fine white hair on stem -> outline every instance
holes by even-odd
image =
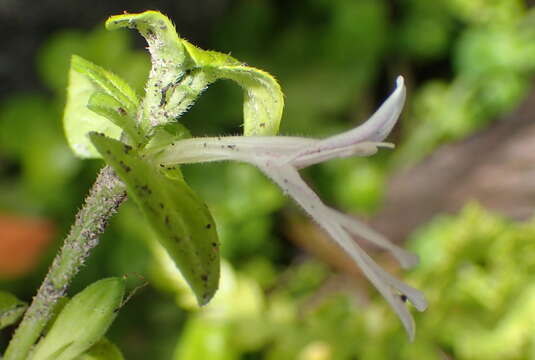
[[[394,147],[389,143],[382,142],[393,128],[403,108],[406,94],[403,78],[399,76],[396,81],[396,89],[364,124],[346,132],[324,139],[314,139],[299,137],[269,136],[265,137],[246,137],[240,136],[184,139],[163,147],[150,149],[147,154],[153,157],[155,161],[164,166],[181,164],[229,160],[245,162],[255,165],[279,186],[286,194],[294,199],[330,236],[354,261],[392,307],[401,320],[411,340],[414,338],[414,323],[412,317],[405,304],[405,300],[409,301],[421,312],[428,306],[422,293],[400,281],[385,271],[373,261],[354,240],[354,236],[362,238],[390,252],[399,262],[404,269],[418,264],[418,257],[397,246],[363,223],[325,205],[300,176],[299,169],[331,159],[352,156],[368,156],[374,154],[379,147]]]

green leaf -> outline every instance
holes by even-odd
[[[240,85],[243,89],[244,95],[244,133],[246,136],[255,135],[274,135],[278,132],[284,105],[284,100],[282,91],[277,81],[268,73],[252,67],[245,66],[235,59],[228,55],[211,51],[203,50],[182,39],[184,45],[196,67],[200,67],[207,76],[207,81],[211,82],[221,79],[229,79],[234,81]]]
[[[111,73],[77,56],[72,56],[71,67],[69,71],[69,82],[63,122],[66,135],[69,145],[76,155],[82,158],[99,158],[100,156],[87,137],[87,133],[94,131],[102,132],[113,138],[119,138],[121,134],[121,128],[104,117],[99,115],[87,108],[88,100],[97,92],[102,92],[113,98],[128,115],[123,121],[133,121],[139,103],[135,93],[123,80]],[[135,123],[130,123],[126,128],[135,128]]]
[[[137,29],[144,38],[148,41],[151,54],[157,59],[174,62],[179,68],[185,59],[184,51],[174,26],[169,19],[158,11],[144,11],[146,12],[135,14],[124,14],[113,16],[107,19],[105,25],[108,30],[113,30],[123,28]],[[152,50],[155,51],[154,55]]]
[[[169,123],[164,125],[159,126],[154,129],[153,135],[146,147],[146,149],[157,148],[162,148],[169,145],[178,140],[183,139],[190,138],[191,134],[186,127],[179,123]]]
[[[122,302],[125,290],[125,279],[114,277],[100,280],[90,285],[71,299],[65,306],[58,316],[47,335],[40,341],[32,355],[30,360],[71,360],[84,353],[102,338],[113,321]]]
[[[15,323],[24,313],[27,307],[26,303],[20,300],[10,293],[4,291],[0,291],[0,330]]]
[[[114,98],[131,113],[134,113],[139,105],[139,100],[134,90],[122,79],[116,75],[89,61],[73,54],[71,61],[71,68],[90,79],[94,83],[104,92]]]
[[[156,11],[147,11],[139,14],[123,14],[110,17],[106,22],[106,29],[111,30],[125,27],[137,29],[147,41],[152,60],[152,67],[146,87],[146,93],[143,105],[143,117],[140,125],[146,133],[155,126],[164,124],[173,120],[173,115],[167,114],[162,105],[162,100],[165,96],[166,90],[170,86],[182,78],[184,71],[185,52],[174,27],[168,18]]]
[[[96,92],[90,98],[87,105],[88,108],[95,113],[106,118],[125,131],[132,143],[137,147],[141,147],[145,141],[143,136],[135,123],[135,114],[130,113],[114,98],[106,93]]]
[[[174,121],[190,108],[201,93],[213,82],[220,79],[230,79],[242,86],[244,93],[244,135],[275,135],[278,131],[284,104],[283,94],[277,81],[266,72],[246,66],[239,61],[226,54],[200,49],[178,36],[174,27],[165,15],[153,10],[138,14],[126,14],[110,17],[106,23],[108,30],[123,27],[136,28],[147,40],[152,58],[152,68],[147,87],[142,127],[147,132],[153,127]]]
[[[192,106],[200,95],[213,81],[202,69],[190,69],[184,73],[183,77],[172,83],[170,83],[161,90],[161,94],[160,107],[164,113],[168,122],[175,121]]]
[[[87,137],[87,133],[91,131],[97,131],[102,132],[113,138],[119,138],[121,133],[121,128],[115,125],[105,118],[96,114],[87,108],[87,103],[91,95],[99,89],[88,79],[71,68],[69,72],[69,85],[67,93],[67,99],[63,121],[66,137],[69,144],[75,155],[82,158],[100,158],[100,156]]]
[[[111,165],[125,183],[130,196],[139,205],[152,227],[158,235],[160,240],[196,295],[198,302],[202,305],[208,302],[217,290],[219,279],[219,245],[214,221],[207,207],[183,180],[170,178],[163,174],[158,166],[138,157],[130,147],[116,140],[105,137],[101,134],[91,133],[90,139],[109,165]]]
[[[191,134],[186,127],[179,123],[175,122],[176,123],[169,123],[159,126],[154,129],[153,135],[145,148],[146,150],[151,149],[161,149],[181,139],[190,138]],[[160,168],[160,171],[164,173],[169,178],[183,180],[183,176],[179,166],[171,167]]]
[[[99,342],[92,346],[87,352],[80,356],[75,359],[77,360],[123,360],[124,358],[121,352],[117,346],[105,338],[102,338]]]

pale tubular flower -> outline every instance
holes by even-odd
[[[393,147],[392,144],[382,142],[394,126],[402,110],[405,100],[406,92],[403,78],[398,76],[396,89],[368,121],[352,130],[321,140],[308,138],[279,136],[249,137],[237,136],[209,138],[196,138],[180,140],[165,148],[152,150],[157,162],[163,166],[180,164],[230,160],[245,162],[255,165],[277,184],[303,208],[332,238],[353,260],[389,303],[400,318],[411,340],[414,338],[414,322],[410,313],[406,307],[405,301],[409,300],[418,311],[426,310],[427,304],[422,293],[393,277],[373,261],[353,239],[351,235],[361,237],[380,247],[390,251],[404,269],[418,264],[418,257],[395,245],[366,225],[325,205],[304,181],[298,173],[299,169],[334,158],[341,158],[355,155],[366,156],[374,154],[379,147]]]

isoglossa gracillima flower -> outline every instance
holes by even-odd
[[[150,154],[160,164],[167,166],[182,164],[228,160],[250,163],[257,167],[278,185],[284,193],[293,198],[331,237],[353,260],[389,303],[400,318],[411,339],[414,338],[414,323],[412,317],[405,304],[405,300],[410,301],[419,312],[425,310],[427,303],[422,293],[397,279],[382,269],[355,241],[354,237],[361,237],[380,247],[390,251],[404,269],[413,266],[418,262],[417,256],[410,253],[390,242],[383,236],[357,220],[325,205],[301,177],[298,170],[333,158],[340,158],[352,156],[367,156],[375,154],[379,147],[393,148],[392,144],[383,142],[394,126],[402,110],[405,101],[406,91],[403,78],[399,76],[396,82],[396,89],[373,115],[363,124],[349,131],[325,139],[279,136],[250,136],[206,137],[194,138],[177,141],[169,146],[151,149]]]

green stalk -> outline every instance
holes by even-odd
[[[54,308],[58,300],[64,295],[69,284],[89,256],[91,251],[98,243],[99,237],[105,229],[109,220],[126,198],[125,186],[117,177],[111,168],[106,166],[100,172],[82,208],[76,216],[76,220],[64,242],[61,250],[56,257],[43,282],[9,344],[3,360],[26,360],[31,349],[41,334],[43,329],[51,317]]]

